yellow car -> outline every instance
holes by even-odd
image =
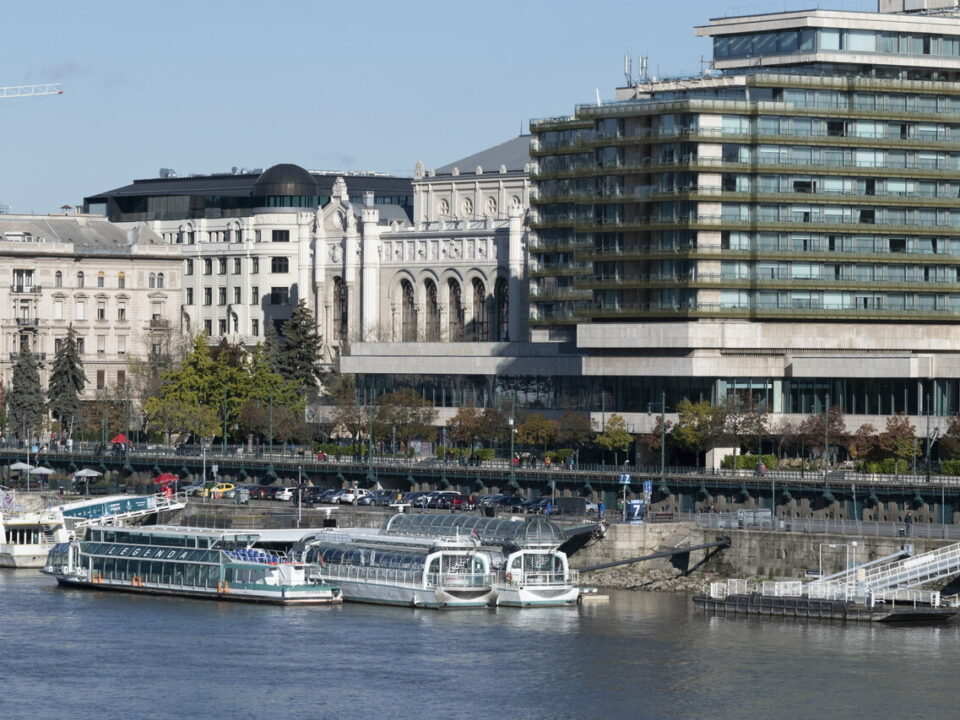
[[[235,489],[235,484],[222,482],[210,487],[202,490],[201,495],[205,497],[222,498]]]

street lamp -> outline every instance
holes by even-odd
[[[515,475],[516,470],[515,457],[515,436],[516,432],[515,423],[515,411],[516,393],[513,394],[511,406],[511,413],[508,421],[508,425],[510,432],[510,479],[511,489],[515,486],[516,482]]]

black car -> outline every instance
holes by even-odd
[[[498,500],[494,504],[501,508],[509,510],[511,512],[522,512],[523,510],[521,506],[525,502],[526,498],[518,495],[505,495]]]
[[[383,507],[387,507],[396,498],[396,492],[391,490],[382,489],[376,490],[360,499],[357,504]]]

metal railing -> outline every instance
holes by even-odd
[[[737,516],[737,512],[731,513],[679,513],[676,520],[692,520],[697,528],[716,530],[738,529],[813,534],[925,539],[936,540],[960,540],[960,526],[945,524],[915,522],[911,524],[886,521],[867,521],[851,519],[787,518],[778,518],[772,524],[767,515],[767,521],[742,522]]]
[[[576,585],[579,581],[579,571],[570,569],[567,573],[561,572],[527,572],[505,571],[498,576],[498,581],[509,585],[544,586]]]

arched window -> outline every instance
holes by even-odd
[[[425,340],[429,342],[438,342],[440,339],[440,314],[437,289],[436,285],[431,279],[425,280],[425,309],[426,313],[425,322]]]
[[[417,342],[417,311],[413,286],[407,279],[401,282],[401,320],[402,336],[401,338],[403,342]]]
[[[160,272],[157,276],[157,288],[164,288],[164,274]]]
[[[509,341],[509,294],[507,281],[503,278],[498,278],[495,284],[494,299],[495,322],[494,326],[495,340],[501,342]]]
[[[340,277],[334,277],[334,284],[333,311],[333,332],[335,340],[346,340],[348,336],[348,289],[344,280]]]
[[[156,288],[157,278],[157,277],[155,273],[150,273],[149,276],[149,285],[148,285],[150,289]]]
[[[448,306],[449,310],[448,323],[448,337],[450,342],[459,342],[463,341],[464,331],[464,311],[461,296],[461,287],[458,281],[451,278],[448,282]]]
[[[118,272],[118,289],[125,289],[125,272]]]
[[[482,280],[475,278],[472,283],[473,293],[472,305],[473,311],[472,339],[477,342],[483,342],[488,340],[488,323],[486,303],[486,291],[485,286]]]
[[[76,279],[76,283],[78,288],[84,288],[84,274],[82,271],[77,273]]]
[[[62,287],[63,279],[63,275],[61,271],[57,271],[55,274],[55,287]]]
[[[103,271],[99,271],[97,275],[97,288],[101,288],[105,287],[105,274]]]

